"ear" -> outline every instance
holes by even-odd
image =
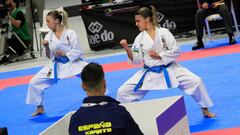
[[[150,17],[146,17],[148,18],[145,18],[145,22],[150,22]]]
[[[103,83],[105,89],[106,87],[106,80],[104,78]]]
[[[55,23],[59,23],[59,19],[55,19]]]
[[[86,85],[83,83],[81,85],[84,91],[88,90],[87,89]]]
[[[104,78],[103,83],[104,87],[103,91],[104,89],[104,94],[106,94],[106,89],[107,91],[106,84],[106,80]]]

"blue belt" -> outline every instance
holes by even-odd
[[[158,66],[151,67],[144,65],[145,70],[146,69],[145,73],[144,73],[139,81],[133,90],[135,92],[139,89],[142,84],[145,77],[146,73],[151,72],[160,73],[162,70],[168,87],[169,89],[171,86],[171,85],[168,72],[167,70],[167,66],[168,67],[172,64],[170,63],[171,64]]]
[[[58,80],[57,73],[57,63],[59,62],[64,64],[70,61],[68,58],[69,57],[63,56],[61,57],[59,57],[55,58],[54,67],[54,80],[56,84]]]

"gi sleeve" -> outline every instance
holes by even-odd
[[[161,38],[164,47],[164,51],[163,51],[160,53],[159,54],[163,61],[165,65],[166,65],[176,60],[177,56],[178,57],[180,53],[180,51],[176,41],[174,37],[170,32],[168,29],[162,28],[161,28],[159,33],[163,34],[161,35],[162,39]]]
[[[66,55],[70,61],[74,61],[80,59],[82,55],[82,53],[80,43],[76,33],[74,31],[70,31],[72,32],[68,34],[67,39],[71,46],[72,47],[71,50],[66,53]]]
[[[142,55],[141,45],[140,41],[141,33],[136,37],[131,49],[133,56],[133,60],[129,59],[128,60],[130,63],[135,64],[140,64],[141,63],[143,58],[142,57],[143,53]]]

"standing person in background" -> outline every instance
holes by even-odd
[[[147,7],[143,7],[138,10],[135,15],[135,23],[141,32],[135,39],[132,48],[129,48],[126,40],[124,39],[120,41],[121,46],[124,48],[127,53],[130,62],[134,64],[139,64],[144,63],[144,67],[136,73],[118,89],[117,100],[123,103],[137,101],[141,100],[145,96],[149,90],[157,90],[170,88],[177,87],[187,94],[191,96],[198,103],[201,108],[204,117],[212,118],[216,116],[207,109],[213,105],[213,104],[202,81],[202,79],[190,71],[179,64],[175,61],[179,54],[179,48],[175,39],[173,35],[166,29],[158,26],[156,11],[155,7],[151,6]]]
[[[24,47],[28,47],[30,43],[31,39],[31,37],[30,37],[27,25],[23,11],[19,8],[18,9],[19,1],[17,0],[6,0],[5,4],[8,5],[8,16],[12,29],[13,33],[16,33],[16,35],[12,34],[14,35],[9,39],[7,41],[8,49],[5,55],[3,55],[2,59],[0,62],[0,64],[7,62],[9,62],[12,54],[18,54],[16,55],[21,56],[26,53],[25,52],[26,48]]]
[[[109,96],[105,96],[106,90],[106,82],[102,66],[96,63],[91,63],[85,66],[81,74],[82,83],[82,87],[88,96],[84,100],[81,108],[74,114],[71,117],[69,127],[69,135],[85,135],[89,133],[98,133],[114,135],[141,135],[143,134],[128,111],[123,106],[119,105],[119,102]]]
[[[83,68],[87,63],[82,60],[82,53],[79,40],[77,34],[72,30],[67,28],[67,19],[68,19],[66,11],[61,11],[53,10],[48,13],[46,17],[47,25],[51,31],[45,36],[43,43],[47,57],[51,59],[51,62],[40,70],[31,80],[29,84],[26,102],[28,104],[37,105],[37,110],[31,115],[34,116],[44,113],[43,100],[44,90],[48,88],[54,84],[60,79],[80,74]]]
[[[204,20],[208,15],[219,13],[220,15],[223,19],[224,24],[226,28],[226,31],[229,37],[229,44],[231,45],[236,43],[236,41],[234,37],[232,26],[232,18],[228,8],[224,2],[224,0],[199,0],[200,7],[197,11],[195,17],[195,21],[197,36],[197,40],[196,44],[192,47],[192,50],[196,50],[199,49],[204,48],[204,45],[202,40],[203,36],[204,22],[205,22]]]

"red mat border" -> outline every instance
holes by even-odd
[[[215,48],[201,50],[189,52],[183,52],[177,60],[178,61],[182,61],[199,59],[203,58],[210,57],[220,56],[228,54],[240,53],[240,45],[238,44],[234,45]],[[28,84],[33,75],[28,75],[30,76],[24,76],[13,78],[4,79],[0,80],[0,90],[3,90],[7,88],[8,87],[12,87],[20,85]],[[138,67],[140,66],[133,65],[125,61],[126,62],[119,62],[113,63],[103,64],[104,71],[107,72],[111,72],[113,71],[124,70]]]

